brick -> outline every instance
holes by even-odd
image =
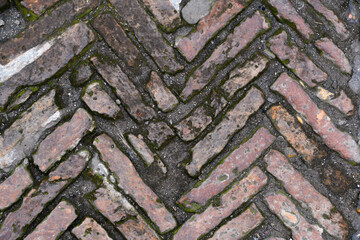
[[[0,102],[0,106],[5,105],[8,99],[17,88],[27,85],[35,85],[43,82],[51,77],[68,63],[71,59],[82,51],[90,42],[94,40],[94,35],[91,30],[87,27],[85,23],[77,23],[68,29],[61,35],[58,37],[40,44],[18,56],[6,65],[2,66],[0,64],[0,70],[3,74],[0,75]]]
[[[223,120],[215,127],[213,131],[209,133],[200,141],[192,148],[192,159],[191,163],[186,166],[186,169],[191,176],[193,176],[197,174],[205,163],[214,156],[221,152],[228,142],[237,131],[244,127],[249,117],[253,114],[261,107],[265,100],[264,100],[262,92],[253,86],[246,94],[244,98],[233,108],[226,113]]]
[[[267,22],[266,18],[257,11],[254,15],[248,18],[241,23],[235,28],[233,33],[229,35],[225,41],[214,50],[209,58],[202,64],[190,75],[185,87],[182,92],[181,97],[184,101],[189,99],[193,95],[197,92],[201,90],[206,86],[221,67],[227,62],[232,59],[243,49],[257,37],[261,33],[269,29],[271,25]]]
[[[210,205],[205,211],[201,213],[195,214],[188,220],[184,223],[174,236],[173,240],[185,239],[190,240],[194,239],[194,240],[207,233],[220,223],[223,219],[229,216],[232,212],[238,208],[244,203],[248,201],[253,195],[257,194],[260,189],[267,183],[267,177],[258,167],[254,167],[249,173],[249,174],[240,181],[234,184],[225,194],[220,196],[219,200],[219,204]]]
[[[25,0],[21,2],[22,3],[20,4],[29,9],[33,12],[38,15],[40,15],[48,8],[57,2],[59,0]]]
[[[286,197],[283,193],[279,192],[280,193],[271,193],[266,196],[265,197],[271,211],[275,213],[286,226],[291,229],[293,238],[297,240],[304,239],[321,240],[323,239],[321,235],[323,231],[319,226],[308,223],[304,217],[300,214],[295,205],[291,201],[288,197]]]
[[[37,226],[35,230],[24,239],[27,240],[50,239],[57,239],[67,228],[77,216],[75,212],[75,208],[69,203],[65,201],[61,201],[49,215],[44,220],[41,224]]]
[[[172,137],[176,136],[172,130],[165,122],[160,121],[158,122],[152,122],[145,128],[148,132],[147,137],[151,142],[151,143],[155,145],[155,148],[159,149],[160,148],[165,145],[167,141],[169,141]]]
[[[6,108],[7,111],[10,111],[20,106],[20,105],[28,100],[32,94],[32,93],[36,91],[29,88],[26,88],[24,89],[18,93],[13,102],[9,104]]]
[[[356,162],[360,162],[360,147],[352,137],[347,133],[341,131],[335,127],[331,120],[323,110],[318,108],[316,104],[311,99],[296,81],[290,77],[284,72],[271,87],[272,90],[276,91],[285,97],[297,112],[302,115],[306,122],[310,124],[315,132],[320,135],[328,147],[340,153],[346,159]]]
[[[129,141],[133,147],[140,156],[145,162],[145,163],[147,166],[151,165],[154,161],[155,155],[149,148],[143,140],[143,137],[139,134],[138,136],[132,135],[134,134],[129,134],[128,137]]]
[[[21,236],[26,227],[45,207],[52,200],[75,178],[82,172],[86,165],[86,164],[90,157],[90,153],[87,151],[82,151],[70,156],[69,159],[62,163],[44,180],[41,183],[37,188],[33,188],[24,198],[20,207],[13,212],[11,212],[3,222],[0,231],[0,239],[5,240],[9,240],[16,239]]]
[[[225,239],[232,240],[232,239],[236,240],[240,238],[244,237],[251,231],[260,225],[264,219],[260,212],[257,208],[255,204],[251,204],[249,208],[244,211],[241,215],[235,218],[228,222],[215,232],[214,236],[208,239],[215,240],[220,240]]]
[[[146,60],[138,49],[127,36],[122,27],[118,24],[113,16],[109,13],[105,13],[96,17],[92,25],[104,38],[105,40],[115,52],[118,57],[125,63],[128,69],[137,75],[141,75],[147,66]]]
[[[118,65],[112,65],[108,62],[104,62],[103,60],[96,57],[92,57],[91,60],[99,72],[108,84],[110,84],[116,90],[116,94],[119,96],[126,108],[129,112],[136,120],[141,121],[152,119],[155,115],[155,111],[150,107],[144,104],[140,93],[135,86],[125,74]]]
[[[157,236],[155,232],[150,228],[144,220],[144,219],[139,216],[136,216],[138,217],[134,219],[130,219],[118,227],[118,228],[123,234],[126,238],[126,239],[147,240],[160,240],[161,238]]]
[[[341,215],[327,198],[318,192],[299,172],[295,170],[284,155],[277,151],[272,150],[263,158],[268,165],[267,170],[283,183],[283,185],[287,191],[307,209],[309,209],[314,217],[329,234],[341,239],[345,239],[348,229],[348,227]]]
[[[80,108],[74,114],[71,120],[59,126],[41,142],[36,152],[33,156],[34,163],[39,166],[39,169],[44,172],[48,170],[51,166],[61,159],[65,154],[66,152],[70,151],[75,148],[80,141],[87,133],[92,131],[95,127],[95,123],[91,116],[87,113],[84,109]]]
[[[115,7],[117,11],[128,23],[133,29],[136,37],[142,44],[147,51],[148,51],[162,71],[173,73],[183,69],[183,66],[176,62],[175,57],[174,51],[158,30],[156,24],[152,21],[150,17],[140,5],[137,1],[127,0],[110,0],[110,3]]]
[[[72,232],[78,239],[85,240],[111,240],[107,233],[94,219],[87,217],[86,217],[84,221],[78,226],[73,229]]]
[[[296,28],[306,39],[310,39],[313,34],[314,36],[314,33],[311,28],[300,15],[299,15],[294,7],[289,0],[267,0],[277,11],[276,15],[280,20],[284,19],[294,24],[295,24]]]
[[[173,30],[181,24],[181,21],[180,14],[169,0],[143,0],[144,5],[147,7],[164,29],[164,30],[169,31]]]
[[[286,32],[282,31],[281,33],[270,38],[269,42],[271,50],[277,55],[284,64],[294,72],[297,76],[311,87],[315,87],[317,83],[324,82],[327,78],[327,74],[320,69],[310,60],[306,54],[302,52],[295,46],[290,46],[288,42],[288,36]]]
[[[96,7],[100,4],[100,0],[90,0],[92,1],[86,0],[73,0],[74,6],[75,11],[80,14],[87,13],[85,12],[95,8]]]
[[[343,90],[342,91],[341,89],[340,94],[337,98],[332,99],[328,101],[329,104],[335,107],[345,114],[345,115],[349,116],[353,115],[354,111],[354,106],[351,99],[349,98]]]
[[[342,71],[346,73],[351,74],[352,69],[351,65],[349,61],[342,50],[337,47],[333,42],[333,41],[327,38],[323,38],[317,41],[316,40],[315,45],[318,49],[322,51],[324,57],[332,62],[339,67]]]
[[[192,32],[188,35],[179,39],[176,43],[176,46],[182,55],[186,57],[187,61],[191,62],[196,56],[199,52],[211,38],[231,21],[244,7],[239,1],[233,0],[218,0],[212,8],[209,14],[202,18],[198,24],[196,30]]]
[[[223,96],[217,92],[213,91],[210,97],[210,100],[207,100],[198,107],[197,107],[189,114],[182,120],[173,126],[177,129],[177,132],[181,139],[185,141],[189,141],[193,140],[206,129],[206,128],[225,106],[226,106],[227,102]]]
[[[159,228],[161,233],[171,230],[176,226],[176,222],[172,215],[161,202],[156,195],[142,180],[131,162],[115,145],[115,144],[111,138],[104,134],[96,138],[93,144],[100,152],[103,160],[107,162],[110,168],[117,176],[119,185],[125,192],[133,197],[136,201],[147,213],[149,217]]]
[[[213,6],[217,1],[218,0],[191,0],[186,3],[186,5],[181,9],[182,16],[187,23],[191,24],[195,24],[204,17],[208,15],[210,12]]]
[[[25,157],[30,155],[35,149],[39,143],[41,137],[47,130],[55,125],[60,121],[62,114],[57,106],[55,102],[55,90],[49,91],[49,93],[42,97],[20,115],[16,121],[7,129],[4,132],[0,137],[0,169],[6,172],[12,171]]]
[[[0,210],[2,210],[12,205],[32,183],[32,178],[30,174],[27,170],[25,164],[21,164],[23,165],[18,166],[10,176],[4,181],[0,184]]]
[[[271,145],[275,138],[266,128],[260,128],[251,138],[234,150],[226,157],[221,162],[217,167],[212,170],[206,178],[198,183],[197,186],[192,189],[180,198],[179,202],[185,208],[193,211],[206,204],[208,200],[212,198],[221,192],[230,184],[246,169]]]
[[[341,20],[336,16],[332,10],[330,10],[323,5],[320,0],[306,0],[309,4],[313,6],[314,9],[323,15],[326,19],[332,23],[335,28],[336,32],[344,38],[346,38],[350,35],[349,34],[346,28]]]
[[[177,106],[179,102],[175,96],[172,93],[164,84],[161,79],[156,72],[152,71],[151,74],[150,80],[146,85],[146,87],[152,97],[155,101],[157,105],[162,111],[167,112],[168,112],[172,110]]]
[[[305,163],[311,164],[314,159],[319,159],[327,154],[324,152],[319,150],[318,145],[316,142],[308,138],[303,130],[302,131],[301,125],[283,106],[279,105],[277,106],[272,106],[267,112],[268,116],[272,121],[277,130],[281,133],[297,152],[301,154],[302,158],[307,162]]]
[[[80,62],[82,63],[78,64],[72,73],[70,77],[70,78],[72,85],[77,86],[79,86],[83,84],[89,80],[93,74],[93,71],[89,65],[85,62]]]
[[[228,99],[232,98],[237,91],[245,86],[251,81],[255,78],[265,69],[268,62],[268,61],[265,57],[260,55],[256,55],[253,59],[248,61],[242,66],[238,66],[230,72],[229,78],[222,86],[223,91],[227,94]]]
[[[120,108],[115,102],[107,93],[103,88],[99,82],[94,82],[87,86],[83,95],[81,98],[92,111],[106,116],[115,119],[121,115],[121,110]]]

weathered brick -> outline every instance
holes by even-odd
[[[188,240],[197,239],[204,234],[208,233],[212,229],[220,223],[223,219],[227,217],[235,210],[250,199],[253,195],[257,194],[260,189],[267,183],[267,177],[257,166],[251,170],[249,174],[240,181],[236,183],[224,194],[220,196],[219,200],[219,204],[209,206],[204,212],[197,214],[193,215],[190,219],[185,222],[174,236],[174,240],[186,239]]]
[[[274,106],[270,108],[267,112],[267,114],[277,129],[287,140],[297,152],[301,154],[302,158],[310,165],[314,158],[318,159],[326,155],[326,152],[320,151],[316,142],[308,138],[303,130],[302,131],[301,125],[293,116],[289,114],[287,110],[283,106],[279,105],[278,106]]]
[[[153,118],[155,115],[155,111],[150,107],[144,104],[140,93],[135,86],[121,69],[118,65],[112,65],[108,62],[103,62],[105,61],[96,57],[92,57],[91,60],[94,64],[97,69],[104,79],[116,90],[116,94],[119,96],[126,108],[133,117],[139,121],[147,120]]]
[[[310,210],[312,214],[329,234],[341,239],[345,239],[348,229],[347,224],[343,219],[341,215],[327,198],[318,192],[301,174],[301,173],[295,170],[284,155],[277,151],[272,150],[263,158],[268,165],[267,170],[283,183],[283,185],[288,192],[306,208]]]
[[[212,121],[220,112],[226,106],[227,102],[223,96],[217,92],[213,91],[210,97],[210,100],[207,100],[198,107],[197,107],[189,114],[182,120],[173,126],[177,129],[177,132],[181,139],[185,141],[190,141],[196,138]]]
[[[349,116],[353,115],[354,111],[354,106],[351,100],[342,89],[340,92],[340,94],[337,98],[331,99],[327,102],[330,104],[335,107],[348,116]]]
[[[294,71],[294,72],[299,78],[305,82],[311,87],[315,87],[317,83],[324,82],[327,78],[327,74],[320,69],[310,60],[306,54],[302,52],[295,46],[290,46],[288,42],[288,36],[286,32],[282,31],[281,33],[270,38],[269,42],[271,50],[274,52],[287,67]]]
[[[98,82],[94,82],[89,85],[85,88],[84,94],[81,98],[88,106],[91,110],[98,113],[114,119],[118,117],[121,113],[121,109],[102,87],[100,83]]]
[[[37,188],[33,188],[24,198],[20,207],[13,212],[10,213],[4,221],[0,229],[0,239],[5,240],[9,240],[16,239],[22,235],[25,228],[44,208],[48,203],[52,200],[76,177],[81,173],[90,157],[90,153],[87,151],[82,151],[70,156],[69,159],[62,163],[44,180],[41,183]]]
[[[73,229],[72,232],[78,239],[85,240],[111,240],[107,233],[94,219],[87,217],[81,224]]]
[[[265,69],[268,62],[268,61],[265,57],[260,55],[256,55],[253,59],[248,61],[242,66],[238,66],[233,70],[230,73],[229,78],[221,87],[224,91],[227,94],[228,98],[232,98],[237,91],[245,86],[252,80],[256,77]]]
[[[129,24],[133,28],[136,38],[141,42],[144,47],[150,54],[161,69],[161,70],[166,72],[173,73],[183,69],[183,66],[176,62],[175,57],[174,51],[171,47],[162,36],[158,30],[156,24],[152,21],[150,17],[140,5],[137,1],[129,0],[110,0],[110,3],[115,7],[117,11]]]
[[[155,17],[156,19],[162,26],[166,31],[170,31],[173,30],[181,24],[181,21],[180,14],[175,8],[173,4],[168,0],[143,0],[144,5],[148,8]]]
[[[186,57],[187,61],[191,62],[210,39],[219,31],[245,7],[239,1],[233,0],[219,0],[212,8],[209,14],[200,20],[195,31],[191,33],[185,37],[181,38],[176,42],[176,46],[181,53]]]
[[[191,24],[195,24],[201,19],[209,14],[213,6],[217,1],[218,0],[191,0],[186,3],[186,4],[181,10],[182,16],[187,23]]]
[[[59,0],[23,0],[25,1],[21,1],[21,5],[29,9],[33,12],[38,15],[40,15],[48,8],[57,2]]]
[[[157,149],[160,148],[169,140],[175,135],[171,128],[164,122],[160,121],[161,122],[151,122],[146,128],[148,132],[147,137],[155,146]]]
[[[8,207],[16,201],[22,194],[32,183],[32,178],[30,174],[27,170],[26,168],[26,164],[21,164],[23,165],[18,166],[10,176],[4,181],[0,184],[0,210],[2,210]]]
[[[0,169],[6,172],[12,171],[18,163],[33,152],[37,146],[40,140],[40,138],[46,130],[57,124],[61,120],[62,115],[55,103],[55,90],[52,90],[51,92],[41,98],[20,115],[16,121],[7,129],[4,132],[0,137]]]
[[[11,110],[16,108],[20,106],[20,104],[21,104],[28,100],[32,94],[35,90],[33,90],[29,88],[26,88],[19,92],[15,98],[15,100],[6,107],[7,111],[11,111]]]
[[[317,106],[297,82],[285,73],[283,73],[270,88],[276,91],[283,95],[298,113],[302,115],[307,122],[311,125],[315,132],[321,136],[327,146],[340,153],[346,159],[356,162],[360,162],[360,147],[352,137],[348,133],[340,131],[331,121],[325,112],[317,107]]]
[[[94,35],[91,30],[87,27],[85,23],[77,23],[71,27],[65,32],[58,37],[40,44],[20,55],[4,66],[0,65],[0,107],[6,104],[8,99],[15,90],[19,87],[27,85],[35,85],[43,82],[51,77],[68,63],[73,57],[81,52],[90,42],[94,40]]]
[[[346,28],[341,20],[336,16],[332,10],[330,10],[323,5],[320,0],[306,0],[309,4],[313,6],[314,9],[320,13],[329,21],[334,25],[336,32],[344,38],[346,38],[350,35],[349,34]]]
[[[277,16],[281,19],[285,19],[285,20],[295,24],[296,28],[306,39],[310,39],[311,37],[314,33],[311,28],[300,15],[299,15],[294,7],[289,0],[267,0],[277,11]]]
[[[264,102],[264,98],[262,92],[253,86],[246,94],[244,98],[233,108],[226,113],[224,119],[215,127],[213,131],[206,135],[206,137],[196,144],[192,149],[192,159],[191,163],[186,166],[188,173],[192,176],[196,175],[200,170],[203,165],[210,159],[217,154],[221,152],[228,142],[237,131],[244,127],[249,117],[253,114],[261,107]]]
[[[177,106],[179,102],[175,96],[172,93],[164,84],[161,79],[155,71],[151,72],[150,80],[146,85],[146,87],[150,94],[157,104],[157,105],[162,111],[167,112],[172,110]]]
[[[96,138],[93,144],[100,152],[103,160],[107,162],[110,168],[117,176],[119,185],[127,194],[131,195],[142,208],[147,211],[149,217],[159,228],[161,233],[171,230],[176,226],[176,222],[172,215],[161,202],[156,195],[142,180],[130,160],[116,147],[114,142],[111,138],[104,134]]]
[[[296,239],[304,239],[321,240],[323,239],[321,235],[323,231],[319,226],[308,223],[305,218],[301,215],[292,201],[282,193],[278,192],[279,193],[271,193],[266,196],[265,197],[271,211],[275,213],[286,226],[292,230],[292,236]]]
[[[141,75],[147,65],[146,60],[138,49],[127,36],[122,27],[118,24],[113,16],[109,13],[105,13],[96,17],[92,25],[97,31],[103,36],[105,40],[116,53],[119,58],[125,63],[128,69],[137,75]]]
[[[264,150],[266,150],[276,138],[270,134],[268,130],[264,128],[260,128],[250,139],[235,149],[213,170],[209,174],[206,179],[200,181],[198,185],[187,193],[183,195],[179,201],[186,209],[194,210],[206,204],[208,200],[222,191],[232,182],[260,156]]]
[[[316,40],[315,45],[318,49],[322,51],[324,57],[331,61],[332,62],[339,67],[342,71],[346,73],[351,74],[352,69],[351,65],[349,61],[342,50],[337,47],[333,42],[333,41],[327,38],[323,38],[317,41]]]
[[[151,165],[154,161],[155,155],[149,148],[143,140],[143,137],[140,135],[136,136],[132,134],[129,134],[128,137],[129,141],[133,147],[140,156],[145,162],[147,166]]]
[[[95,123],[92,118],[84,109],[80,108],[74,114],[71,120],[58,127],[42,141],[38,148],[36,153],[33,155],[34,163],[39,166],[39,169],[44,172],[48,170],[52,165],[58,161],[64,156],[66,152],[70,151],[75,148],[80,141],[89,131],[91,132],[95,127]]]
[[[81,62],[81,63],[76,66],[76,67],[73,71],[70,77],[71,83],[75,86],[79,86],[83,84],[89,80],[93,74],[93,71],[87,62]]]
[[[154,231],[150,228],[144,220],[144,219],[139,216],[138,216],[134,219],[130,219],[124,223],[119,226],[118,227],[118,228],[123,234],[126,238],[126,239],[143,240],[160,240],[160,236],[159,238]]]
[[[57,239],[67,228],[77,216],[75,212],[75,208],[69,203],[65,201],[61,201],[49,215],[44,220],[41,224],[37,226],[35,230],[24,239],[27,240],[51,239]]]
[[[197,92],[201,90],[206,86],[221,67],[227,62],[232,59],[261,33],[265,31],[270,28],[270,23],[268,23],[264,16],[257,11],[254,15],[248,18],[235,28],[233,33],[229,35],[225,41],[215,49],[209,58],[199,67],[190,75],[185,87],[181,93],[181,97],[183,100],[187,100],[193,95]]]
[[[221,240],[225,239],[230,240],[234,239],[235,240],[244,237],[251,231],[260,225],[264,219],[264,218],[260,212],[257,208],[255,204],[251,204],[249,208],[244,211],[241,215],[235,218],[228,222],[215,232],[214,236],[209,239],[214,240]]]

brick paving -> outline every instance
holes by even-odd
[[[6,20],[0,31],[7,31],[0,42],[0,240],[31,239],[93,239],[97,240],[118,239],[146,240],[153,239],[186,239],[317,240],[358,240],[360,226],[360,123],[359,32],[360,23],[355,14],[360,5],[357,1],[301,0],[97,0],[43,1],[26,0],[13,2],[0,1],[0,17]],[[10,21],[17,21],[10,11],[20,11],[26,28],[16,27],[9,32]]]

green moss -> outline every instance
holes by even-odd
[[[283,60],[285,61],[281,61],[286,65],[288,65],[290,62],[290,60],[288,59]]]

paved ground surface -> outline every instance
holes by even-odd
[[[357,1],[303,0],[192,0],[188,1],[164,0],[25,0],[12,3],[0,14],[0,239],[223,239],[359,239],[356,233],[360,228],[360,216],[357,212],[360,187],[360,107],[359,7]]]

